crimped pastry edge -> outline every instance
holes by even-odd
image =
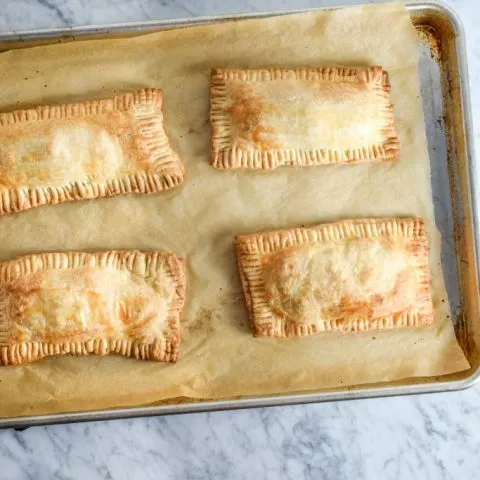
[[[281,166],[294,166],[298,167],[346,163],[351,164],[378,161],[391,161],[396,159],[399,153],[399,140],[396,133],[393,106],[389,99],[391,89],[388,74],[381,66],[370,67],[331,67],[287,69],[277,68],[248,70],[236,69],[213,69],[210,84],[211,99],[210,120],[212,131],[211,165],[219,169],[256,169],[271,170]],[[292,74],[298,80],[310,80],[356,82],[360,76],[367,82],[372,83],[376,91],[387,99],[385,122],[383,130],[385,141],[380,145],[363,146],[356,149],[343,150],[323,149],[247,149],[231,146],[231,130],[230,117],[226,115],[223,107],[227,83],[231,80],[241,80],[246,82],[263,81],[291,78]]]
[[[60,185],[39,186],[32,188],[25,187],[0,189],[0,215],[17,212],[44,205],[53,205],[63,202],[106,197],[135,193],[144,194],[157,193],[177,186],[184,181],[185,168],[179,157],[171,148],[163,126],[162,104],[164,95],[160,89],[145,88],[137,91],[104,99],[69,104],[41,106],[0,114],[0,133],[3,126],[33,122],[51,119],[70,119],[79,117],[100,115],[103,111],[124,111],[129,109],[131,105],[154,104],[161,122],[151,122],[146,118],[142,128],[144,134],[151,139],[146,141],[153,156],[160,151],[168,154],[161,157],[161,165],[156,172],[139,171],[119,178],[113,178],[102,181],[86,180],[79,180]],[[142,122],[142,115],[136,114],[136,122]]]
[[[426,226],[422,218],[404,218],[387,217],[345,220],[308,227],[303,227],[260,233],[237,235],[234,240],[240,277],[248,311],[250,325],[254,336],[286,337],[293,336],[305,336],[326,331],[362,331],[374,329],[378,330],[405,327],[414,327],[433,324],[434,318],[430,283],[431,277],[428,260],[429,247]],[[373,238],[379,236],[400,236],[415,242],[419,253],[417,266],[421,276],[420,287],[417,298],[421,299],[418,311],[374,319],[351,319],[347,321],[340,319],[322,322],[321,328],[314,324],[302,324],[288,323],[267,314],[259,315],[258,310],[259,304],[266,303],[265,290],[261,277],[262,267],[262,256],[281,250],[297,246],[317,244],[351,238]]]
[[[79,252],[57,253],[45,253],[26,255],[15,259],[0,263],[0,287],[24,275],[46,270],[65,269],[82,267],[126,269],[131,272],[142,267],[148,268],[152,263],[160,260],[165,261],[170,275],[175,281],[175,297],[169,308],[167,316],[170,330],[169,335],[156,339],[150,344],[133,339],[98,338],[85,341],[66,341],[57,343],[36,341],[9,343],[9,320],[4,311],[0,310],[0,365],[18,365],[34,361],[49,356],[65,354],[82,355],[100,355],[117,354],[138,359],[165,362],[175,362],[178,357],[181,339],[179,317],[185,301],[186,280],[183,263],[183,259],[173,254],[160,252],[118,251],[105,251],[94,253]]]

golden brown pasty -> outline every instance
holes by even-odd
[[[182,162],[171,148],[163,126],[162,105],[162,91],[155,89],[144,89],[129,93],[108,99],[72,104],[46,106],[0,114],[0,214],[15,212],[46,204],[132,193],[154,193],[173,187],[183,182],[184,170]]]
[[[172,254],[154,252],[146,253],[135,251],[107,251],[93,254],[77,252],[65,253],[45,253],[25,256],[0,264],[0,363],[4,365],[25,363],[48,356],[64,354],[89,355],[104,355],[112,353],[148,360],[163,361],[177,361],[180,341],[179,316],[185,297],[185,279],[183,267],[183,260]]]
[[[418,326],[433,323],[433,314],[428,257],[428,240],[424,222],[420,219],[383,218],[377,219],[347,220],[313,227],[237,236],[235,240],[239,268],[254,336],[302,336],[324,331],[354,331]]]
[[[390,86],[387,73],[380,67],[347,68],[333,67],[329,68],[315,68],[242,70],[216,69],[212,72],[211,85],[212,164],[219,169],[245,168],[258,169],[273,169],[283,165],[299,166],[393,160],[399,152],[399,142],[395,130],[393,108],[389,98]]]

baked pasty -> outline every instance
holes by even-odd
[[[211,84],[212,165],[221,169],[245,168],[256,169],[273,169],[283,165],[299,166],[393,160],[399,152],[399,142],[395,130],[393,108],[389,98],[390,86],[387,73],[380,67],[347,68],[333,67],[329,68],[315,68],[240,70],[216,69],[212,71]]]
[[[146,253],[135,251],[107,251],[93,254],[77,252],[65,253],[45,253],[25,256],[0,264],[0,363],[4,365],[25,363],[48,356],[64,354],[89,355],[103,355],[114,353],[139,359],[161,361],[177,361],[180,341],[179,315],[185,300],[185,277],[183,267],[183,260],[172,254],[154,252]]]
[[[46,106],[0,114],[0,214],[15,212],[45,204],[55,204],[60,202],[132,193],[153,193],[174,187],[183,181],[184,169],[182,162],[170,146],[163,126],[162,105],[162,91],[155,89],[144,89],[130,93],[108,99],[72,104]]]
[[[235,240],[239,269],[254,336],[302,336],[324,331],[354,331],[426,325],[434,322],[428,259],[429,246],[424,221],[417,218],[384,218],[379,219],[347,220],[313,227],[237,236]]]

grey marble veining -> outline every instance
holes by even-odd
[[[463,392],[274,408],[31,428],[21,432],[12,430],[0,431],[0,479],[46,479],[57,478],[106,479],[285,479],[471,479],[480,478],[480,386]],[[184,17],[225,13],[274,10],[333,5],[335,0],[237,0],[199,2],[190,0],[0,0],[0,31],[5,31]],[[480,11],[474,0],[448,0],[461,17],[466,30],[476,140],[480,130],[480,27]]]
[[[458,393],[356,401],[348,402],[165,417],[32,428],[22,432],[10,430],[0,433],[1,478],[15,479],[20,478],[45,479],[55,478],[176,479],[360,479],[477,479],[480,466],[480,432],[479,389]]]

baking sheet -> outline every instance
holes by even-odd
[[[177,365],[163,365],[116,358],[57,358],[22,367],[0,369],[0,415],[7,416],[145,404],[176,397],[212,398],[309,390],[445,374],[469,368],[454,336],[440,265],[440,238],[434,227],[429,166],[416,67],[417,57],[416,34],[404,6],[390,4],[173,30],[130,39],[82,42],[8,52],[0,55],[0,104],[7,110],[44,103],[59,103],[102,97],[146,86],[159,87],[165,91],[165,121],[174,148],[181,154],[188,168],[185,186],[165,194],[146,197],[123,197],[42,208],[0,219],[0,259],[37,251],[95,250],[115,248],[160,249],[186,256],[188,272],[188,300],[182,319],[183,346]],[[431,260],[436,318],[435,326],[418,330],[325,335],[297,340],[254,339],[250,333],[232,247],[232,235],[354,217],[416,215],[424,217],[430,226],[432,242]],[[389,71],[402,154],[398,163],[280,170],[266,174],[255,172],[219,172],[209,166],[208,84],[211,67],[309,67],[333,64],[354,65],[379,64]]]

